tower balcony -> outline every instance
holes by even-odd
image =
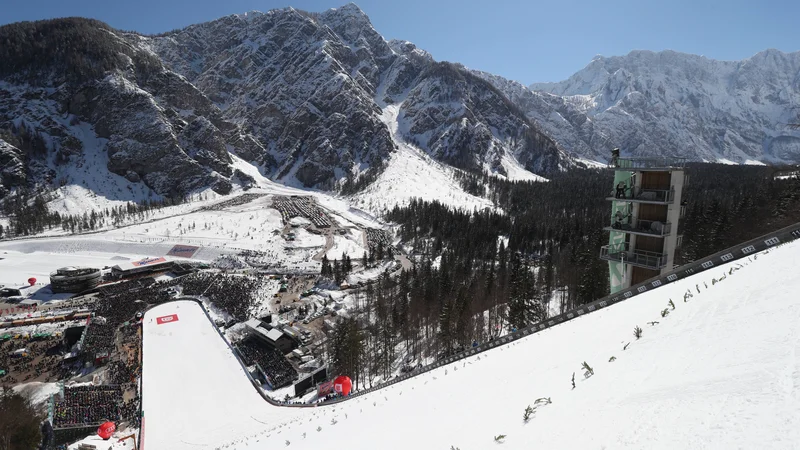
[[[617,244],[602,246],[600,253],[600,259],[615,262],[620,262],[631,265],[654,270],[660,270],[666,266],[667,262],[667,254],[643,250],[631,249],[629,243]]]
[[[654,171],[663,171],[680,170],[684,169],[688,161],[688,158],[676,157],[619,157],[610,165],[616,170],[635,171],[639,170]]]
[[[613,196],[606,197],[606,200],[613,201],[633,202],[638,203],[657,204],[668,205],[673,203],[675,194],[674,187],[666,190],[650,189],[645,189],[638,187],[631,192],[631,188],[626,188],[624,194],[620,193],[620,196],[616,196],[616,187],[613,192],[615,195]]]
[[[622,232],[630,234],[649,236],[661,237],[669,235],[671,232],[672,223],[668,222],[655,221],[632,219],[629,223],[625,221],[615,221],[612,217],[612,222],[610,226],[605,227],[604,230]]]

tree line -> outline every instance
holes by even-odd
[[[44,81],[51,85],[58,85],[64,82],[69,82],[78,85],[101,77],[110,70],[127,68],[131,61],[138,72],[157,73],[162,67],[158,57],[137,50],[115,35],[116,31],[104,23],[94,19],[72,17],[28,22],[21,22],[0,26],[0,59],[3,63],[0,67],[0,77],[25,81]]]
[[[417,264],[394,279],[385,273],[378,282],[368,285],[357,298],[356,314],[340,323],[329,345],[332,368],[339,373],[348,373],[363,386],[390,375],[400,355],[412,360],[449,354],[477,342],[495,339],[499,334],[543,320],[550,312],[557,314],[608,294],[608,265],[598,258],[600,247],[608,243],[608,235],[602,228],[611,224],[611,204],[605,200],[612,188],[614,174],[609,170],[576,170],[556,175],[547,183],[511,182],[483,175],[460,173],[457,178],[465,189],[492,200],[503,211],[490,209],[470,211],[416,199],[390,210],[384,218],[399,225],[398,234],[411,249]],[[691,178],[684,192],[686,214],[679,224],[684,244],[678,249],[676,260],[683,264],[800,220],[800,180],[780,180],[773,177],[778,168],[708,164],[692,164],[686,169]]]
[[[26,191],[20,191],[14,195],[7,197],[0,202],[0,212],[9,219],[7,226],[0,225],[0,239],[33,235],[59,228],[63,231],[74,234],[102,229],[109,226],[119,226],[136,221],[140,222],[150,217],[155,210],[184,203],[188,200],[182,197],[145,200],[139,203],[129,202],[98,210],[85,211],[81,214],[63,214],[49,209],[48,202],[52,200],[52,195],[45,193],[30,193]]]

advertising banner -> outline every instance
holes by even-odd
[[[167,316],[157,317],[156,321],[158,325],[163,324],[174,322],[178,321],[178,317],[177,314],[173,314]]]
[[[198,246],[184,245],[176,245],[166,254],[169,256],[188,258],[190,258],[196,253],[199,248]]]
[[[327,381],[329,382],[324,382],[319,385],[318,388],[318,395],[319,397],[323,397],[328,395],[333,392],[334,385],[334,381]]]
[[[164,262],[167,260],[163,257],[159,257],[157,258],[147,258],[137,261],[130,263],[134,266],[138,267],[150,265],[159,263]]]

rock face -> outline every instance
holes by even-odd
[[[11,62],[0,73],[0,157],[14,163],[4,166],[1,182],[7,189],[24,184],[65,184],[82,182],[75,168],[98,164],[100,158],[110,173],[125,177],[130,182],[142,182],[158,194],[176,196],[197,188],[212,187],[222,194],[230,190],[231,158],[226,146],[233,145],[239,134],[238,126],[224,122],[218,108],[188,81],[165,68],[156,56],[140,45],[141,37],[116,31],[99,22],[85,19],[62,19],[40,22],[13,24],[0,28],[0,35],[12,44],[3,48],[2,60]],[[25,161],[25,167],[19,168],[19,161]]]
[[[245,125],[262,148],[250,148],[240,153],[242,157],[263,166],[274,178],[311,187],[332,188],[337,180],[359,165],[377,166],[394,148],[390,135],[379,119],[380,109],[372,99],[380,74],[391,62],[393,54],[384,40],[371,26],[365,15],[353,5],[319,14],[305,13],[291,9],[231,16],[148,40],[148,45],[161,56],[167,65],[193,83],[220,107],[224,119]]]
[[[321,13],[288,9],[234,15],[156,36],[145,36],[115,30],[96,20],[72,18],[0,26],[0,188],[0,198],[19,186],[42,188],[79,183],[96,190],[107,183],[119,191],[139,185],[162,195],[178,195],[208,187],[225,194],[236,184],[251,186],[255,181],[236,168],[233,155],[253,164],[277,182],[321,189],[338,189],[344,181],[369,180],[382,170],[401,138],[440,161],[463,169],[511,176],[523,168],[543,175],[578,164],[575,157],[604,161],[613,146],[638,156],[670,154],[698,160],[800,162],[800,131],[787,128],[800,103],[800,53],[762,52],[745,61],[726,62],[677,53],[637,51],[623,57],[597,58],[567,81],[526,86],[494,75],[434,60],[432,56],[406,40],[385,41],[358,7],[350,4]]]
[[[116,184],[141,183],[158,194],[172,196],[207,187],[226,194],[234,183],[252,183],[235,170],[232,154],[259,166],[267,174],[280,182],[333,190],[343,179],[381,170],[396,146],[382,114],[386,104],[402,104],[401,119],[406,127],[399,137],[413,140],[440,160],[469,169],[504,171],[497,159],[507,154],[533,170],[557,170],[568,159],[493,87],[457,66],[436,63],[430,55],[405,41],[387,42],[375,31],[365,14],[353,4],[319,14],[289,9],[232,16],[158,36],[145,36],[117,31],[100,22],[87,19],[62,19],[0,26],[0,61],[0,195],[20,186],[45,188],[67,184],[87,184],[84,178],[101,166]],[[444,90],[456,93],[449,104],[445,104]]]
[[[523,114],[509,111],[510,104],[499,91],[459,66],[436,63],[430,55],[407,41],[385,41],[357,6],[351,4],[319,14],[290,9],[230,16],[151,39],[150,46],[170,68],[187,78],[219,106],[225,119],[237,123],[245,123],[268,151],[243,157],[260,163],[277,180],[329,188],[344,175],[377,169],[395,147],[388,129],[381,119],[382,108],[388,104],[401,104],[401,136],[412,141],[441,161],[470,169],[488,168],[503,173],[496,156],[507,152],[532,169],[543,171],[555,170],[569,160],[549,138],[538,133]],[[456,93],[460,107],[445,99],[444,91]],[[462,113],[469,110],[479,112],[468,117]]]
[[[558,170],[566,158],[553,141],[535,128],[522,111],[491,84],[458,66],[448,63],[436,63],[428,66],[409,93],[401,109],[400,124],[412,141],[439,159],[455,166],[471,170],[486,170],[503,173],[502,158],[511,156],[532,172],[546,173]]]
[[[408,41],[385,41],[358,7],[352,4],[318,14],[289,9],[229,16],[153,37],[117,31],[96,20],[64,19],[0,26],[1,59],[11,62],[0,67],[0,182],[5,192],[19,185],[82,184],[80,168],[102,166],[122,184],[142,183],[160,195],[178,195],[208,186],[223,194],[235,184],[253,184],[234,167],[232,154],[256,165],[271,178],[284,183],[333,190],[344,180],[382,171],[399,138],[413,142],[442,162],[473,170],[489,170],[503,175],[508,162],[545,174],[572,164],[570,158],[495,87],[458,65],[440,63]],[[396,123],[386,123],[386,105],[400,106]],[[398,128],[394,138],[388,127]]]
[[[496,79],[492,81],[545,130],[567,149],[595,159],[606,158],[609,147],[620,147],[626,153],[641,156],[669,154],[683,156],[696,160],[744,162],[752,161],[797,163],[800,159],[800,132],[786,126],[797,117],[800,100],[800,52],[786,53],[767,49],[743,61],[718,61],[699,56],[667,51],[660,52],[636,51],[621,57],[597,57],[583,69],[563,82],[534,84],[528,89]]]

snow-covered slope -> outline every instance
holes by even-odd
[[[583,69],[563,82],[533,84],[529,88],[554,94],[559,98],[553,101],[567,103],[558,111],[566,120],[560,130],[576,128],[580,131],[580,142],[559,141],[566,148],[590,157],[594,154],[607,158],[609,148],[619,147],[626,153],[643,156],[670,154],[711,161],[726,160],[738,163],[765,162],[800,162],[800,130],[792,130],[786,125],[796,118],[800,97],[800,52],[786,53],[775,50],[765,50],[747,59],[739,61],[722,61],[671,51],[635,51],[620,57],[597,57]],[[521,105],[532,116],[545,116],[527,97]]]
[[[437,201],[450,206],[469,210],[480,209],[493,206],[488,200],[471,195],[464,191],[453,177],[453,169],[434,160],[425,153],[406,141],[399,130],[398,115],[400,110],[397,105],[388,105],[384,107],[381,119],[390,131],[393,140],[398,149],[390,158],[387,167],[377,180],[351,200],[354,205],[377,216],[396,205],[405,205],[413,198],[419,198],[429,201]]]
[[[383,449],[438,448],[483,449],[502,441],[504,448],[655,448],[748,448],[775,449],[794,448],[800,441],[800,364],[794,356],[800,348],[800,308],[795,299],[800,285],[800,243],[795,242],[686,278],[608,308],[339,405],[301,410],[274,407],[262,401],[199,308],[176,302],[160,306],[146,315],[144,365],[145,448],[167,448],[146,444],[153,434],[174,449],[221,446],[238,449],[301,448]],[[178,313],[178,322],[154,325],[154,317]],[[523,422],[523,412],[529,404],[535,410],[528,423]],[[583,361],[593,368],[593,375],[585,377],[581,368]],[[635,326],[644,329],[640,340],[631,335]],[[201,340],[208,352],[195,352]],[[150,414],[149,410],[160,407],[165,412]],[[686,292],[694,294],[684,302]]]
[[[158,450],[162,449],[217,448],[228,439],[249,434],[268,425],[276,426],[298,415],[299,411],[271,407],[257,394],[236,358],[211,323],[198,303],[184,300],[157,306],[145,314],[143,329],[142,409],[144,413],[140,438],[140,448]]]

